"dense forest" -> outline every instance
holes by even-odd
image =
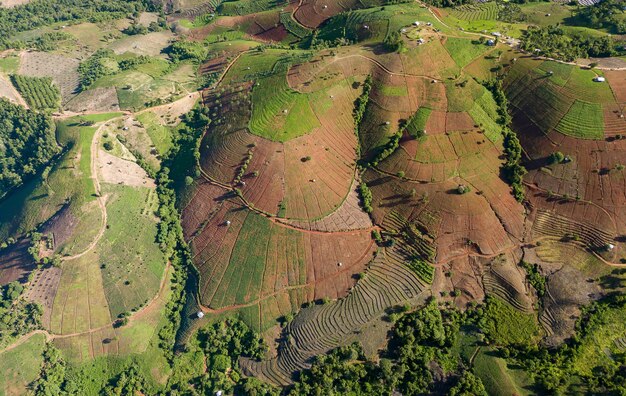
[[[25,109],[4,99],[0,99],[0,197],[4,196],[10,190],[19,185],[25,180],[34,175],[45,166],[60,149],[56,142],[54,124],[50,116]]]

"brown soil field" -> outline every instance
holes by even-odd
[[[201,300],[205,305],[216,309],[256,302],[295,289],[307,289],[305,300],[311,300],[325,297],[336,298],[343,296],[354,283],[353,275],[363,270],[366,263],[370,260],[374,245],[368,230],[335,234],[315,232],[302,232],[265,220],[270,228],[262,231],[270,235],[261,257],[247,256],[264,260],[262,276],[249,285],[245,295],[238,294],[235,285],[230,284],[230,267],[242,265],[231,260],[236,251],[243,248],[250,231],[250,226],[244,226],[245,222],[256,221],[248,216],[257,216],[228,200],[218,200],[219,207],[213,210],[209,221],[191,235],[189,235],[195,261],[201,273]],[[183,214],[187,230],[194,219]]]
[[[626,71],[612,71],[606,70],[604,73],[616,99],[617,103],[626,104]]]
[[[359,194],[357,190],[358,184],[355,178],[349,194],[339,208],[331,214],[321,219],[313,221],[305,221],[282,219],[278,220],[294,227],[316,231],[330,232],[360,230],[363,229],[369,229],[373,227],[370,217],[363,211],[361,207]]]
[[[575,222],[595,224],[598,228],[616,236],[626,234],[626,227],[624,211],[626,204],[626,174],[618,168],[626,157],[626,141],[619,139],[608,139],[600,141],[594,141],[571,138],[555,132],[544,135],[531,121],[517,116],[514,120],[517,127],[524,132],[520,135],[522,144],[529,158],[527,166],[529,172],[524,179],[531,187],[529,198],[535,208],[549,210]],[[558,164],[548,164],[547,157],[553,152],[559,150],[570,158],[569,162]]]
[[[30,2],[32,0],[5,0],[1,2],[2,6],[2,7],[11,8],[20,5],[26,4]]]
[[[155,56],[159,56],[164,48],[168,46],[170,42],[174,39],[173,33],[169,31],[165,31],[161,32],[153,32],[143,35],[133,35],[114,42],[108,47],[117,54],[121,54],[129,52],[139,55]]]
[[[47,267],[40,270],[36,271],[35,275],[26,292],[26,298],[41,305],[43,309],[42,323],[45,328],[50,328],[50,323],[53,304],[57,292],[61,277],[62,270],[57,267]]]
[[[51,77],[56,84],[60,89],[62,97],[62,103],[65,104],[71,100],[76,94],[79,84],[79,76],[77,71],[79,60],[51,53],[43,52],[37,52],[23,51],[21,55],[19,74],[36,77]]]
[[[606,137],[613,138],[619,135],[624,135],[626,132],[626,117],[623,112],[625,108],[621,105],[616,104],[614,105],[608,105],[604,106],[604,133]]]
[[[120,110],[118,98],[116,90],[113,86],[109,88],[97,88],[81,92],[64,105],[66,110],[76,112],[99,112],[118,111]]]
[[[293,16],[299,22],[303,25],[310,28],[316,28],[320,25],[327,19],[344,11],[357,8],[359,2],[354,0],[343,0],[334,2],[315,0],[303,0],[296,9]]]
[[[7,248],[0,251],[0,287],[14,281],[26,282],[28,276],[36,267],[35,263],[28,251],[30,244],[30,240],[27,238],[22,238]]]

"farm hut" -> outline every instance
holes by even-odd
[[[597,76],[592,80],[595,82],[604,82],[606,81],[605,77],[601,76]]]
[[[420,26],[420,22],[419,21],[415,21],[414,23],[413,21],[413,26]]]
[[[495,40],[491,39],[488,39],[490,40],[486,40],[488,41],[486,42],[488,46],[495,46],[496,42],[495,44]]]
[[[418,44],[421,44],[425,43],[425,40],[422,38],[420,38],[417,40]]]
[[[492,32],[492,35],[496,37],[499,37],[503,35],[499,32]]]
[[[606,246],[607,250],[612,250],[616,247],[613,244],[609,243]]]
[[[227,220],[226,219],[225,224],[226,226],[230,226],[231,225],[231,221]]]
[[[198,311],[196,315],[198,319],[200,319],[204,317],[204,313],[202,311]]]

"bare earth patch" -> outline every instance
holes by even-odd
[[[0,97],[6,98],[12,102],[23,106],[27,108],[29,107],[21,96],[6,77],[0,75]]]
[[[173,33],[167,31],[162,32],[154,32],[143,35],[134,35],[115,42],[109,47],[112,50],[117,54],[122,54],[128,52],[134,53],[139,55],[158,56],[161,52],[169,43],[173,38]]]
[[[77,112],[85,112],[92,111],[97,112],[116,111],[120,110],[116,89],[113,86],[108,88],[96,88],[82,92],[69,101],[65,106],[66,110]]]
[[[41,52],[26,52],[21,52],[21,58],[19,74],[36,77],[51,77],[55,83],[60,88],[62,96],[62,103],[64,104],[70,101],[75,95],[79,86],[79,76],[77,70],[79,64],[79,60],[56,54]]]
[[[151,180],[143,169],[138,164],[114,156],[108,153],[103,150],[99,150],[97,157],[97,166],[103,182],[114,184],[121,184],[131,186],[140,186],[154,188],[155,186],[153,180]]]

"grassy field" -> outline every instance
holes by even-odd
[[[453,37],[449,37],[444,45],[452,57],[459,67],[463,68],[469,64],[475,59],[486,52],[490,48],[485,44],[481,44],[470,39],[459,38]]]
[[[607,103],[613,103],[615,99],[612,91],[608,83],[603,83],[595,82],[594,79],[597,75],[602,75],[601,71],[595,70],[582,69],[578,67],[572,67],[571,75],[567,83],[564,87],[565,91],[569,91],[575,98],[583,98],[587,101],[593,103],[598,103],[602,104]]]
[[[172,146],[172,131],[167,127],[161,124],[156,114],[146,111],[136,116],[137,120],[141,122],[156,148],[161,155],[166,154]]]
[[[426,124],[431,113],[432,113],[432,109],[425,107],[420,107],[414,115],[410,119],[407,125],[406,129],[409,134],[415,137],[421,134],[425,129]]]
[[[310,106],[308,96],[297,92],[289,88],[284,73],[261,79],[255,87],[252,94],[253,107],[252,116],[249,124],[251,132],[269,139],[282,142],[307,134],[320,125]]]
[[[495,120],[499,119],[497,111],[498,107],[490,92],[485,90],[482,96],[478,98],[468,112],[476,124],[480,126],[484,130],[485,134],[490,141],[495,142],[499,141],[502,137],[502,127]]]
[[[490,338],[498,345],[510,345],[531,344],[535,342],[540,334],[540,330],[534,315],[524,314],[497,297],[491,296],[485,310],[486,325],[485,328]]]
[[[524,389],[523,385],[528,381],[522,370],[512,370],[508,368],[505,360],[497,356],[495,351],[490,348],[482,347],[476,355],[473,362],[473,371],[482,381],[488,394],[491,395],[525,395],[531,393]]]
[[[566,135],[586,139],[604,139],[604,123],[603,110],[601,104],[590,103],[580,100],[576,100],[572,106],[556,127],[558,131]]]
[[[20,58],[17,56],[5,56],[7,57],[0,58],[0,71],[7,74],[11,74],[16,73],[19,68]]]
[[[102,77],[93,84],[94,88],[116,87],[120,107],[124,109],[138,110],[148,106],[175,99],[196,89],[197,85],[197,78],[193,65],[184,62],[172,70],[167,62],[155,61],[138,66],[136,69],[124,71],[113,75]]]
[[[41,334],[35,334],[21,345],[9,351],[0,353],[0,396],[20,395],[27,393],[27,385],[36,379],[39,375],[40,369],[43,363],[43,359],[42,355],[45,347],[45,336]]]
[[[119,314],[139,307],[155,295],[159,286],[166,260],[155,241],[157,228],[157,220],[154,214],[157,202],[156,194],[152,189],[112,185],[102,185],[103,194],[109,196],[107,202],[108,226],[98,247],[104,287],[110,307],[111,314],[114,318]]]

